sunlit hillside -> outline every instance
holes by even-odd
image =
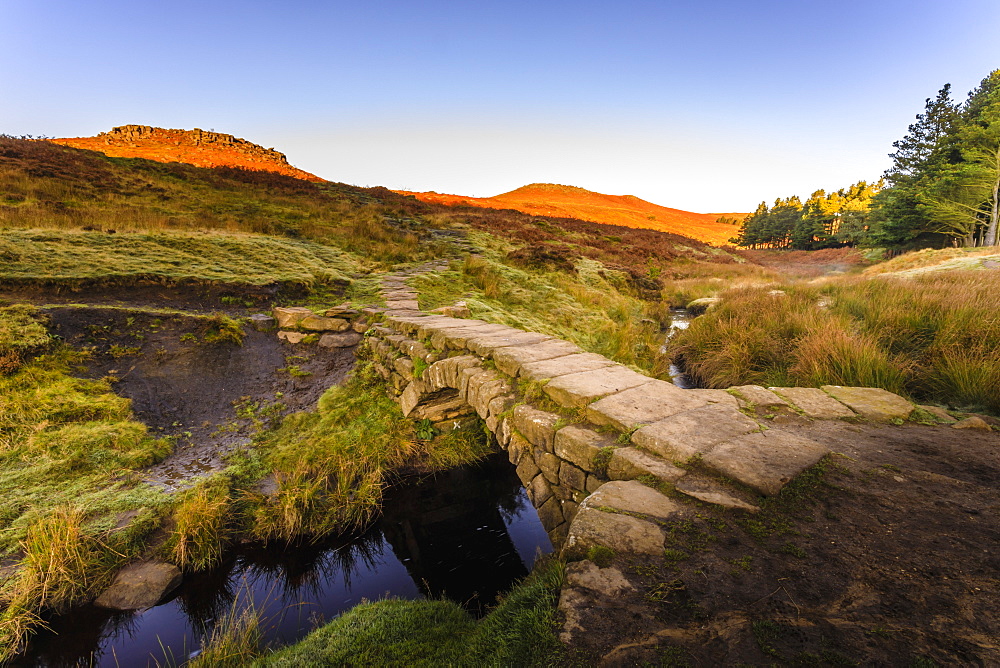
[[[717,222],[720,217],[738,220],[747,214],[741,213],[695,213],[658,205],[630,195],[608,195],[570,186],[536,183],[493,197],[477,198],[431,192],[424,193],[396,191],[416,197],[422,201],[451,205],[467,205],[490,208],[511,209],[534,215],[577,218],[590,221],[636,228],[649,229],[687,236],[716,245],[725,244],[739,229],[733,224]]]

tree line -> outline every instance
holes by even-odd
[[[935,97],[926,99],[924,109],[902,139],[894,142],[893,163],[878,183],[861,182],[829,194],[819,189],[803,204],[796,195],[778,200],[769,208],[765,202],[742,221],[738,235],[729,241],[741,247],[813,250],[839,246],[875,246],[904,249],[945,245],[966,246],[996,245],[1000,209],[1000,70],[994,70],[961,102],[952,101],[950,84],[946,84]]]

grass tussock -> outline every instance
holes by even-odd
[[[175,508],[173,515],[174,524],[171,543],[171,555],[174,562],[183,569],[197,571],[214,566],[221,558],[231,521],[230,514],[232,507],[228,488],[221,484],[221,478],[215,478],[201,483],[185,493]]]
[[[185,664],[190,668],[237,668],[248,665],[260,655],[263,636],[262,625],[264,621],[260,610],[256,608],[249,598],[236,597],[228,611],[217,619],[210,633],[206,635],[196,656]]]
[[[526,581],[516,587],[484,618],[478,622],[454,602],[438,600],[409,601],[390,599],[357,606],[330,623],[312,633],[299,643],[263,658],[254,664],[260,668],[311,665],[502,666],[550,666],[559,656],[561,647],[555,635],[556,602],[562,579],[562,568],[558,561],[550,561],[538,567]]]
[[[933,400],[961,407],[1000,412],[1000,317],[1000,277],[994,272],[952,272],[911,277],[842,278],[819,285],[788,286],[785,295],[774,295],[764,288],[734,289],[723,293],[723,301],[670,342],[667,354],[681,357],[689,373],[710,388],[742,384],[815,386],[829,384],[881,387],[925,400]]]
[[[15,305],[0,308],[0,376],[9,375],[18,370],[33,353],[39,352],[49,345],[50,339],[41,315],[34,307],[27,305]]]

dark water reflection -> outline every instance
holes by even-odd
[[[404,598],[447,597],[479,616],[531,568],[538,553],[551,551],[552,545],[504,455],[475,466],[459,468],[426,480],[398,487],[387,495],[383,517],[367,530],[355,535],[296,545],[251,544],[234,547],[219,568],[188,576],[172,600],[142,613],[113,613],[90,605],[48,620],[51,630],[38,635],[29,653],[14,665],[37,666],[149,666],[181,663],[197,648],[204,632],[222,615],[243,608],[250,599],[264,613],[266,642],[273,645],[292,643],[317,626],[361,602],[390,595]]]

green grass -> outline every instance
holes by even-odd
[[[323,284],[348,284],[348,275],[365,265],[339,249],[313,242],[248,234],[232,234],[168,232],[106,234],[97,232],[34,229],[0,231],[0,283],[14,284],[89,285],[129,285],[141,281],[153,281],[173,284],[204,283],[214,282],[255,286],[278,284],[312,287]]]
[[[64,608],[97,593],[115,567],[140,553],[149,534],[155,530],[169,502],[168,496],[136,480],[135,471],[164,457],[172,447],[168,441],[149,437],[144,426],[133,419],[129,401],[113,394],[105,382],[72,378],[69,373],[81,354],[58,347],[51,352],[26,363],[11,375],[0,375],[0,494],[5,499],[0,515],[0,555],[18,561],[16,573],[1,586],[0,595],[7,605],[0,618],[0,657],[10,657],[34,626],[43,608]],[[137,513],[126,527],[115,527],[119,519],[129,510]]]
[[[413,278],[412,283],[419,293],[420,307],[426,310],[464,300],[475,318],[545,334],[571,341],[588,351],[599,353],[620,362],[646,369],[651,369],[663,338],[661,328],[670,322],[666,304],[641,300],[622,273],[606,267],[596,260],[578,259],[572,273],[514,266],[504,260],[508,245],[479,233],[471,235],[480,247],[488,248],[482,255],[470,257],[462,263],[454,263],[449,271]]]
[[[560,654],[561,647],[555,635],[556,602],[562,578],[562,567],[557,561],[541,565],[524,583],[514,588],[483,620],[477,621],[453,602],[437,600],[409,601],[390,599],[357,606],[327,625],[312,633],[299,643],[262,659],[255,666],[262,667],[323,665],[434,666],[550,666]]]

